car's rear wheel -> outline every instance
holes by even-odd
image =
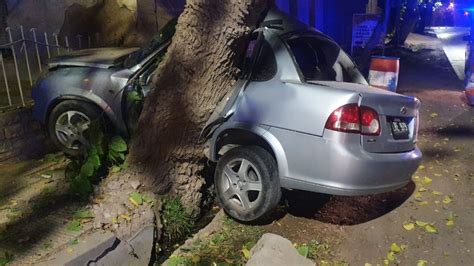
[[[90,127],[92,122],[100,118],[101,110],[92,104],[85,102],[73,100],[69,100],[59,103],[51,112],[48,121],[48,132],[53,143],[60,149],[69,155],[77,157],[83,154],[88,144],[86,134]]]
[[[271,154],[261,147],[252,146],[250,147],[239,147],[231,150],[223,155],[217,166],[215,174],[215,185],[218,198],[221,205],[229,215],[239,221],[248,222],[257,220],[272,210],[278,204],[281,197],[281,190],[279,181],[277,165]]]

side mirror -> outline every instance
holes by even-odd
[[[400,66],[399,62],[399,58],[393,57],[377,56],[372,57],[369,74],[369,83],[371,86],[395,92],[397,91],[399,75],[399,70]]]

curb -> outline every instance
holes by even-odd
[[[37,265],[66,265],[70,266],[83,265],[148,265],[151,259],[154,243],[154,234],[155,232],[154,225],[148,225],[135,235],[128,240],[121,240],[111,233],[107,232],[96,231],[79,238],[79,244],[74,246],[74,248],[63,249]]]

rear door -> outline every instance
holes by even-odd
[[[256,66],[263,42],[264,42],[264,36],[263,31],[258,31],[253,34],[246,50],[245,56],[241,66],[242,70],[241,76],[235,84],[233,89],[226,95],[216,107],[213,113],[201,133],[201,138],[209,138],[218,127],[234,114],[235,108],[245,89],[248,85],[252,76],[253,71]]]

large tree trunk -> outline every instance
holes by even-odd
[[[369,67],[372,51],[380,44],[380,40],[384,40],[382,41],[385,42],[385,38],[387,34],[388,20],[389,22],[391,7],[391,0],[386,0],[384,12],[383,16],[375,28],[369,40],[363,50],[359,64],[359,68],[364,72],[368,71],[368,67]]]
[[[206,163],[203,151],[204,147],[198,141],[200,132],[216,105],[231,89],[239,71],[235,65],[236,61],[241,59],[250,33],[262,18],[262,13],[270,4],[268,0],[188,0],[184,11],[178,21],[176,32],[165,58],[154,76],[155,88],[146,100],[143,112],[140,119],[137,132],[132,142],[130,153],[127,161],[130,166],[126,173],[110,177],[106,182],[100,206],[95,208],[97,214],[106,213],[104,201],[111,203],[123,201],[116,198],[128,192],[122,190],[120,194],[113,191],[121,188],[122,182],[117,185],[109,180],[139,180],[142,189],[152,191],[160,195],[169,194],[178,195],[186,208],[194,215],[199,215],[202,194],[201,190],[204,183],[202,172]],[[112,211],[112,216],[124,210]]]
[[[397,46],[402,46],[405,42],[409,35],[414,29],[416,25],[420,18],[420,15],[418,5],[418,0],[408,0],[406,5],[406,9],[405,13],[403,17],[403,21],[399,22],[400,24],[391,43]]]

